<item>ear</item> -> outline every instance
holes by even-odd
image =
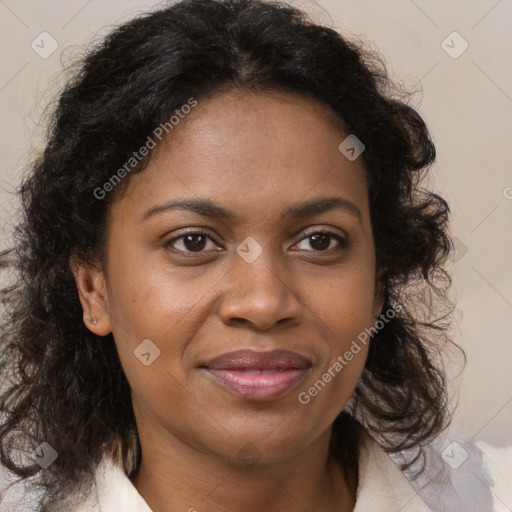
[[[104,274],[100,267],[99,263],[95,265],[87,264],[81,261],[73,253],[69,260],[70,267],[74,277],[83,311],[83,321],[87,328],[92,332],[100,336],[104,336],[110,333],[111,329],[108,298]]]

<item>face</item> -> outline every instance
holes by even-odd
[[[349,161],[337,148],[347,135],[328,107],[314,100],[296,95],[247,94],[222,93],[202,100],[157,148],[146,170],[132,175],[125,191],[110,207],[105,267],[92,271],[83,268],[76,275],[86,316],[96,317],[96,324],[87,326],[100,336],[112,332],[131,390],[138,427],[164,433],[184,443],[218,456],[236,458],[243,446],[255,446],[261,459],[285,458],[326,433],[353,393],[363,369],[368,347],[360,343],[356,353],[353,343],[364,330],[375,323],[383,304],[376,291],[375,253],[372,236],[366,179],[362,156]],[[237,359],[215,365],[212,359],[240,349],[253,352]],[[263,374],[258,356],[276,350],[284,351],[267,360]]]

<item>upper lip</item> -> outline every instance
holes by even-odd
[[[311,361],[305,357],[297,353],[286,350],[276,350],[263,352],[251,350],[238,350],[232,352],[226,353],[212,359],[202,366],[210,369],[223,370],[276,370],[299,369],[311,367]]]

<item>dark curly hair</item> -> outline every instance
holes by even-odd
[[[411,95],[389,78],[383,59],[359,40],[350,41],[331,28],[314,23],[305,13],[285,3],[260,0],[183,0],[120,25],[67,70],[70,74],[50,120],[47,144],[42,155],[37,156],[19,188],[22,217],[14,231],[14,247],[2,255],[12,261],[14,280],[2,290],[5,319],[1,329],[0,373],[3,383],[0,405],[0,462],[23,482],[30,481],[42,491],[39,511],[57,510],[57,504],[80,488],[89,489],[96,467],[105,455],[115,457],[130,475],[140,462],[140,448],[129,388],[111,334],[100,339],[82,323],[82,310],[70,265],[71,254],[88,264],[104,257],[107,211],[129,181],[128,175],[102,201],[94,194],[146,141],[149,135],[192,97],[198,99],[220,89],[259,92],[301,93],[327,104],[365,145],[364,158],[377,263],[385,296],[384,310],[398,303],[402,309],[372,337],[365,369],[347,409],[335,420],[334,431],[339,440],[335,450],[343,450],[343,430],[353,417],[391,453],[418,447],[418,452],[450,423],[445,377],[439,350],[448,342],[453,307],[447,296],[451,278],[444,268],[452,243],[447,231],[449,208],[444,198],[420,186],[435,158],[435,148],[423,119],[411,105]],[[26,455],[45,440],[58,452],[58,459],[44,470]],[[151,153],[131,172],[143,172]]]

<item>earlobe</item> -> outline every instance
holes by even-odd
[[[87,321],[93,324],[94,325],[98,324],[97,323],[97,322],[96,318],[93,318],[89,316],[87,316]]]
[[[98,266],[94,266],[78,260],[76,256],[70,256],[70,268],[72,272],[83,311],[83,321],[87,328],[92,332],[100,336],[104,336],[110,333],[111,329],[107,290],[103,271]]]

